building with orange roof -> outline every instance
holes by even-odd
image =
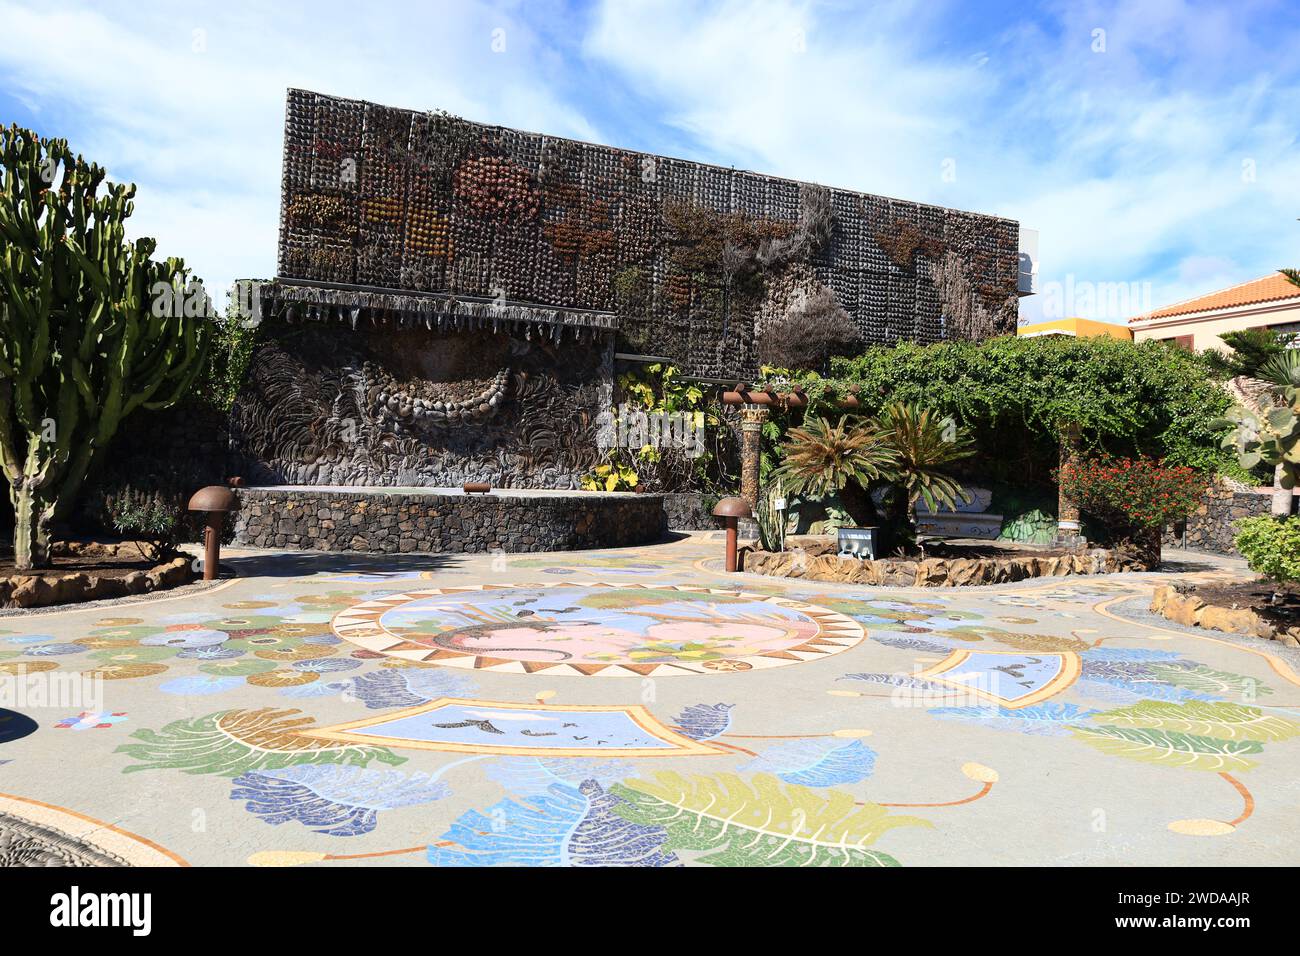
[[[1128,323],[1136,342],[1151,339],[1172,341],[1185,348],[1197,351],[1213,348],[1223,351],[1230,351],[1219,337],[1224,333],[1255,328],[1266,328],[1281,332],[1300,332],[1300,287],[1292,283],[1279,271],[1267,276],[1158,309],[1144,315],[1131,318]]]

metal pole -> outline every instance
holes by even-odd
[[[726,572],[733,573],[737,571],[737,532],[738,518],[729,516],[725,518],[726,524]]]
[[[222,522],[222,512],[208,512],[204,536],[205,546],[204,573],[202,578],[206,581],[214,580],[218,577],[219,558]]]

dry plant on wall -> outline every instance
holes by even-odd
[[[1008,324],[1007,310],[1015,308],[1016,300],[1013,294],[997,310],[990,310],[977,293],[970,280],[965,261],[954,252],[948,252],[933,265],[934,282],[949,325],[950,338],[976,341],[1006,333]]]
[[[816,370],[823,368],[832,356],[849,352],[860,343],[860,334],[851,317],[841,306],[830,289],[819,283],[815,288],[799,287],[792,292],[788,309],[764,324],[759,334],[759,359],[762,364],[783,368]]]
[[[830,241],[834,224],[834,218],[830,190],[821,186],[805,185],[800,190],[800,215],[794,230],[789,236],[771,238],[763,241],[756,250],[756,260],[766,269],[772,269],[797,260],[806,259]]]

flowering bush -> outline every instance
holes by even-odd
[[[1205,479],[1198,471],[1186,466],[1166,465],[1162,459],[1140,458],[1104,458],[1087,460],[1071,467],[1057,470],[1054,476],[1065,494],[1109,524],[1127,524],[1137,529],[1158,530],[1168,523],[1185,517],[1196,508],[1205,487]]]
[[[1279,583],[1300,580],[1300,519],[1289,517],[1257,516],[1241,520],[1238,524],[1238,533],[1235,538],[1235,547],[1246,559],[1251,570]]]

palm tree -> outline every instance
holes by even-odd
[[[868,492],[869,484],[891,472],[898,458],[886,435],[873,425],[858,423],[850,424],[847,416],[843,416],[834,425],[824,418],[818,418],[788,431],[783,462],[772,476],[783,481],[790,492],[803,496],[823,498],[837,493],[845,509],[857,524],[870,524],[875,514]]]
[[[876,420],[878,431],[893,449],[896,461],[889,469],[889,481],[900,491],[896,498],[896,518],[906,520],[908,532],[914,535],[916,524],[916,502],[923,499],[932,513],[940,507],[955,509],[958,498],[967,502],[971,498],[960,483],[944,472],[943,467],[971,455],[976,451],[969,437],[948,419],[941,419],[930,410],[906,403],[891,403],[884,408]]]

